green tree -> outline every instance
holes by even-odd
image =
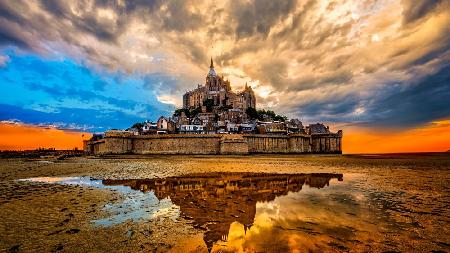
[[[177,116],[175,117],[181,116],[181,115],[183,111],[188,118],[190,115],[190,111],[187,109],[182,108],[180,109],[176,109],[173,114],[173,116]]]
[[[198,107],[196,108],[191,111],[190,112],[190,117],[192,118],[196,116],[197,116],[197,114],[201,112],[201,107]]]
[[[258,119],[260,120],[264,120],[265,118],[266,117],[272,120],[276,121],[280,121],[285,122],[287,119],[287,117],[283,115],[279,115],[275,113],[276,112],[270,110],[266,110],[262,109],[263,110],[257,110],[256,113]],[[248,115],[248,112],[247,113]]]
[[[283,115],[277,115],[272,119],[275,121],[280,121],[285,122],[287,119],[287,117]]]
[[[134,123],[131,128],[135,128],[139,130],[141,130],[143,128],[144,124],[145,123],[139,122],[138,123]]]
[[[265,117],[263,116],[265,115],[269,118],[273,120],[276,115],[273,111],[269,110],[265,110],[263,108],[262,110],[258,110],[258,119],[260,120],[264,120]]]

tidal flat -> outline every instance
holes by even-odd
[[[0,252],[307,252],[450,252],[450,153],[426,153],[419,154],[346,155],[262,155],[240,156],[136,156],[74,157],[61,160],[54,158],[0,158]]]

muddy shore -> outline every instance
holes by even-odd
[[[326,251],[429,251],[449,251],[450,222],[450,154],[347,155],[340,156],[326,155],[315,156],[273,155],[238,156],[129,156],[89,157],[71,157],[61,160],[54,158],[0,158],[0,252],[55,252],[59,251],[74,252],[149,252],[207,252],[208,248],[203,239],[205,228],[195,226],[195,221],[181,213],[176,219],[160,218],[138,222],[128,221],[112,226],[94,226],[91,221],[111,216],[105,206],[123,201],[124,196],[121,192],[111,189],[102,189],[92,186],[66,185],[24,181],[19,179],[42,177],[86,177],[105,180],[132,179],[153,179],[214,172],[313,173],[340,173],[344,175],[345,189],[355,193],[346,199],[363,195],[363,200],[354,208],[373,218],[373,232],[361,229],[368,224],[353,225],[359,218],[352,221],[352,211],[347,210],[349,223],[346,230],[334,236],[325,230],[322,235],[313,238],[331,237],[324,240],[326,247],[320,249]],[[301,244],[290,246],[290,250],[308,246]],[[319,242],[310,247],[322,247]],[[215,245],[213,249],[219,249],[221,245]]]

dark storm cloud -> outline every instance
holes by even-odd
[[[275,59],[269,62],[264,63],[257,67],[258,74],[263,82],[270,83],[280,91],[299,91],[308,90],[331,85],[344,84],[350,82],[353,76],[352,72],[350,70],[343,68],[341,62],[345,61],[346,57],[334,59],[332,63],[327,63],[327,67],[331,70],[326,73],[307,75],[301,75],[301,77],[295,79],[288,76],[288,63],[282,59]]]
[[[69,13],[71,12],[70,10],[70,6],[63,2],[64,1],[50,0],[42,0],[40,1],[45,10],[46,10],[51,13],[60,18],[66,18],[70,17]]]
[[[136,0],[132,1],[126,1],[125,4],[125,8],[127,13],[129,12],[148,11],[153,11],[160,7],[163,2],[164,4],[164,0]],[[99,1],[103,6],[107,6],[110,5],[110,0],[102,0],[104,1]]]
[[[445,2],[445,0],[402,0],[403,8],[404,8],[403,13],[403,20],[405,24],[412,22],[413,22],[424,17],[429,13],[433,11],[440,3]]]
[[[272,60],[272,61],[265,63],[261,64],[259,71],[262,75],[263,76],[268,79],[262,81],[264,81],[269,82],[278,87],[285,87],[289,84],[287,82],[286,84],[287,78],[287,63],[283,60]]]
[[[89,33],[97,37],[98,39],[110,42],[114,42],[119,35],[124,31],[124,27],[126,24],[124,21],[124,15],[119,16],[117,20],[106,22],[100,22],[96,15],[95,10],[90,12],[84,12],[82,16],[76,16],[70,8],[65,2],[56,0],[42,0],[41,2],[43,9],[53,14],[57,18],[70,20],[79,30],[84,32]],[[120,11],[116,4],[112,0],[108,7],[112,7],[116,11]],[[101,2],[93,2],[98,6],[102,6]],[[79,3],[79,8],[82,9],[86,7]]]
[[[343,95],[336,93],[318,101],[314,101],[313,103],[301,103],[301,106],[297,107],[292,107],[288,113],[295,115],[299,115],[303,119],[307,120],[309,122],[317,122],[321,121],[334,122],[350,121],[353,122],[362,120],[360,116],[351,116],[356,109],[361,106],[362,101],[358,98],[358,94],[353,93],[349,94]]]
[[[352,92],[344,96],[336,94],[328,96],[320,101],[303,104],[299,107],[291,109],[290,113],[300,115],[309,120],[314,121],[320,120],[332,122],[355,122],[355,124],[370,126],[378,126],[398,128],[420,125],[450,116],[450,72],[450,64],[439,71],[416,81],[403,83],[393,83],[379,91],[373,91],[370,97],[366,98],[357,92]],[[360,107],[363,111],[355,113]]]
[[[26,21],[14,10],[16,9],[20,10],[22,12],[28,12],[29,10],[28,6],[18,3],[15,5],[10,2],[2,1],[4,2],[0,2],[0,17],[1,17],[10,21],[16,22],[22,24]]]
[[[21,47],[21,48],[30,49],[30,46],[27,40],[23,38],[23,37],[18,31],[26,21],[14,10],[12,8],[11,2],[0,2],[0,46],[9,45],[13,45]],[[16,5],[19,6],[21,11],[27,11],[27,7],[22,5]],[[5,24],[13,21],[14,25],[12,27]]]
[[[183,52],[184,56],[192,62],[201,65],[206,64],[209,62],[209,58],[210,57],[205,54],[205,45],[201,45],[197,44],[195,39],[189,38],[183,38],[183,37],[177,39],[179,51]]]
[[[236,33],[240,38],[252,36],[256,34],[262,35],[266,37],[272,27],[282,19],[286,18],[290,12],[294,10],[296,2],[295,0],[280,1],[264,0],[260,0],[258,1],[255,0],[243,3],[237,2],[233,5],[232,13],[237,22]]]
[[[195,29],[203,25],[203,17],[199,13],[195,13],[188,11],[188,6],[189,2],[184,0],[175,0],[167,2],[167,7],[165,11],[157,12],[161,20],[163,28],[167,30],[172,31],[172,30],[182,32]]]
[[[29,49],[29,47],[26,41],[24,41],[12,34],[5,30],[4,30],[0,32],[0,46],[14,45],[18,46],[22,48]]]
[[[49,50],[40,43],[47,41],[57,41],[61,40],[82,50],[94,62],[99,62],[109,68],[117,67],[123,60],[118,57],[117,53],[100,51],[96,46],[86,43],[84,37],[88,34],[107,44],[117,44],[118,40],[129,27],[131,21],[138,21],[151,25],[154,31],[147,30],[141,31],[145,34],[153,32],[188,32],[202,27],[205,18],[201,13],[193,12],[188,9],[190,4],[195,4],[190,1],[102,1],[93,1],[91,7],[88,1],[68,2],[53,0],[42,0],[37,2],[42,11],[46,12],[49,16],[38,14],[23,1],[11,2],[0,2],[0,24],[5,24],[0,26],[0,45],[12,45],[27,49]],[[183,38],[173,38],[174,42],[183,46],[187,49],[188,55],[194,61],[199,62],[205,60],[204,53],[191,39]],[[105,14],[98,13],[103,8]],[[112,17],[103,17],[108,14]]]
[[[25,2],[18,1],[0,1],[0,39],[2,45],[9,46],[14,46],[28,50],[40,50],[42,41],[38,38],[39,36],[44,37],[49,40],[53,40],[56,39],[55,35],[58,31],[57,27],[53,24],[47,22],[46,18],[39,16],[33,16],[32,12]]]
[[[448,26],[448,27],[441,36],[434,41],[434,46],[430,47],[429,50],[425,51],[425,52],[403,66],[402,67],[407,69],[407,68],[428,63],[440,57],[450,51],[450,26]],[[410,49],[411,51],[416,50],[414,49]]]
[[[450,116],[450,64],[449,64],[436,73],[425,77],[423,79],[407,84],[406,87],[401,86],[397,86],[388,93],[383,93],[376,97],[366,109],[366,114],[372,124],[386,125],[405,126],[423,124],[435,120]]]
[[[42,0],[41,2],[45,10],[46,10],[58,17],[68,19],[75,23],[79,29],[93,34],[99,38],[105,40],[113,40],[120,35],[128,21],[134,18],[139,18],[147,22],[151,22],[159,25],[159,28],[170,31],[177,31],[182,32],[200,27],[203,17],[198,13],[189,12],[188,7],[191,1],[178,0],[168,1],[155,0],[125,1],[125,2],[109,0],[103,1],[93,1],[92,11],[88,12],[84,12],[81,18],[76,16],[65,2],[54,0]],[[105,23],[99,22],[95,12],[99,7],[111,10],[117,15],[117,19],[112,23]],[[86,2],[80,1],[77,5],[82,10],[87,6]]]
[[[292,40],[293,43],[288,44],[293,48],[297,48],[306,47],[303,45],[305,36],[308,36],[307,32],[315,28],[315,26],[322,18],[311,18],[310,14],[315,12],[315,9],[318,3],[317,1],[310,0],[302,2],[303,4],[297,12],[293,14],[293,18],[291,23],[280,31],[279,30],[273,37],[279,42],[288,39]],[[311,38],[315,38],[312,35]]]

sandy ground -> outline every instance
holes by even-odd
[[[103,209],[104,204],[120,201],[122,197],[120,193],[109,190],[86,187],[16,181],[25,178],[38,177],[87,176],[99,179],[124,179],[161,178],[192,173],[217,172],[320,173],[340,173],[357,175],[359,182],[356,186],[370,195],[374,203],[383,215],[397,224],[408,224],[398,229],[408,233],[408,237],[400,236],[404,233],[392,233],[379,240],[379,247],[370,249],[376,251],[450,251],[450,154],[423,154],[421,155],[343,156],[319,156],[309,155],[303,156],[281,155],[233,156],[152,156],[80,157],[63,160],[49,159],[0,159],[0,251],[13,252],[55,252],[59,251],[76,252],[146,252],[150,251],[157,252],[203,252],[207,251],[202,239],[201,231],[193,228],[190,221],[180,218],[175,221],[168,219],[137,223],[129,222],[108,228],[91,226],[91,220],[109,216]],[[330,248],[330,251],[339,251],[339,248]],[[365,248],[359,246],[358,251]]]

